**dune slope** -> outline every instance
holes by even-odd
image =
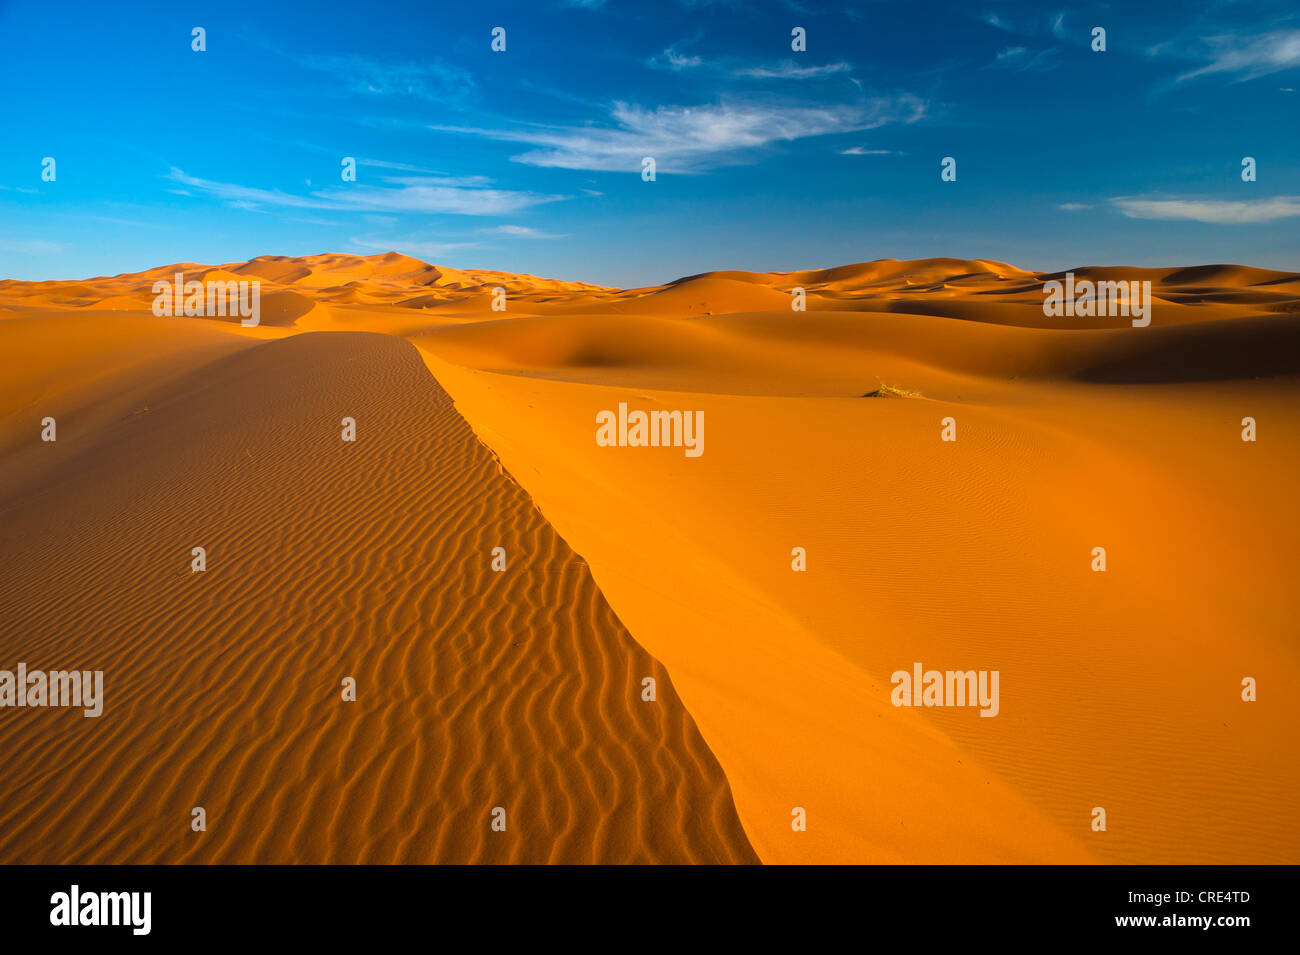
[[[183,267],[70,283],[0,283],[0,332],[21,347],[0,420],[4,556],[17,571],[2,607],[53,648],[83,646],[61,626],[125,595],[104,646],[126,652],[128,629],[167,623],[141,658],[176,644],[175,661],[199,660],[204,686],[270,667],[295,687],[309,655],[289,661],[239,641],[284,624],[292,648],[322,648],[321,696],[293,697],[313,709],[317,737],[258,697],[256,723],[220,713],[258,744],[204,770],[209,792],[233,772],[284,816],[286,800],[303,800],[309,825],[269,835],[270,808],[241,827],[268,857],[397,858],[415,818],[423,856],[535,858],[460,821],[504,801],[499,780],[526,780],[529,834],[549,826],[565,858],[730,858],[778,862],[969,862],[1274,863],[1300,860],[1300,713],[1295,574],[1300,558],[1293,478],[1300,463],[1300,275],[1232,265],[1074,268],[1076,280],[1151,282],[1151,322],[1044,314],[1044,283],[1062,278],[988,259],[890,260],[787,272],[707,272],[646,289],[617,289],[505,273],[441,268],[397,255],[270,257],[220,266],[221,274],[259,276],[273,308],[265,326],[147,317],[149,282]],[[486,473],[467,491],[420,432],[377,435],[372,417],[409,422],[423,404],[384,387],[388,351],[357,330],[407,339],[468,423],[564,541],[521,549],[555,556],[520,590],[487,570],[486,550],[504,538],[514,574],[521,525],[487,528],[502,488]],[[602,686],[596,706],[528,695],[514,645],[491,644],[493,679],[461,624],[429,624],[458,655],[449,661],[411,636],[429,600],[439,614],[463,599],[469,627],[486,618],[544,634],[548,654],[565,649],[556,614],[578,605],[587,624],[612,612],[646,651],[670,670],[675,691],[645,712],[622,662],[606,662],[607,639],[564,665]],[[890,676],[919,662],[939,670],[998,670],[1002,697],[996,719],[968,707],[894,707]],[[595,415],[619,407],[704,413],[704,452],[600,445]],[[368,648],[359,710],[380,705],[363,688],[434,674],[437,693],[384,704],[383,727],[341,728],[337,683]],[[199,587],[228,589],[184,608],[217,621],[211,648],[145,597],[169,607],[197,589],[187,572],[193,515],[225,534]],[[336,429],[345,410],[322,384],[357,367],[369,380],[347,405],[362,408],[353,458],[391,440],[364,476],[344,468]],[[474,725],[454,742],[456,785],[407,729],[431,711],[437,725]],[[183,814],[197,798],[128,746],[142,786],[170,788],[146,813]],[[675,721],[629,776],[623,723],[649,713]],[[456,810],[455,832],[430,830],[437,811],[403,795],[398,824],[373,807],[423,786]],[[36,814],[35,832],[57,843],[53,811],[15,783],[5,826]],[[563,823],[609,795],[630,813],[616,826]],[[55,761],[18,778],[81,799]],[[158,472],[185,502],[185,517],[144,502]],[[210,838],[203,849],[173,832],[192,858],[235,858],[248,848]],[[188,417],[143,443],[126,440],[185,399]],[[58,449],[32,442],[43,408],[60,414]],[[355,742],[353,776],[338,767],[337,734]],[[659,841],[637,827],[651,810],[668,812]],[[244,495],[275,489],[241,525]],[[72,512],[106,510],[62,524],[41,502]],[[445,714],[437,701],[464,688],[472,697]],[[573,561],[595,587],[566,590]],[[165,551],[141,537],[152,526],[173,536]],[[133,856],[119,832],[101,857]],[[87,344],[52,350],[43,331]],[[273,775],[294,781],[284,793],[257,782]],[[139,740],[170,755],[166,742],[140,729]],[[310,784],[325,765],[337,785]],[[78,563],[81,547],[109,569]],[[212,726],[184,738],[216,741]]]
[[[8,667],[103,669],[106,711],[96,720],[71,710],[9,709],[0,725],[0,858],[8,862],[433,862],[756,861],[732,806],[728,784],[660,665],[633,642],[593,583],[584,562],[565,545],[464,423],[409,344],[384,335],[307,334],[244,348],[141,397],[139,412],[41,449],[62,456],[33,483],[7,475],[0,594],[0,644]],[[206,547],[207,570],[191,572],[191,548]],[[340,440],[345,415],[358,422],[355,444]],[[657,679],[657,702],[641,700],[644,677]],[[491,571],[492,548],[505,547],[507,570]],[[207,831],[191,831],[192,808],[206,810]],[[356,679],[357,702],[342,701],[343,678]],[[493,808],[505,809],[505,832],[490,828]]]

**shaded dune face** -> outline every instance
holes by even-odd
[[[32,481],[1,473],[0,667],[103,669],[106,706],[97,720],[76,709],[8,709],[0,724],[0,860],[13,863],[755,862],[725,778],[661,666],[636,644],[600,594],[584,562],[562,541],[462,419],[407,341],[359,332],[306,334],[250,346],[157,389],[135,413],[97,430],[59,436],[57,461]],[[207,571],[191,572],[191,548],[206,547]],[[340,440],[345,415],[358,423],[355,444]],[[642,678],[657,680],[657,702],[642,701]],[[493,573],[491,550],[505,547],[508,569]],[[342,701],[343,678],[356,678],[357,702]],[[192,808],[206,811],[207,831],[191,831]],[[506,831],[491,830],[493,807],[505,809]]]

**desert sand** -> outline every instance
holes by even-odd
[[[106,714],[0,709],[0,861],[1298,862],[1297,635],[1300,526],[1292,495],[1300,451],[1300,276],[1239,266],[1073,269],[1076,278],[1150,280],[1153,322],[1043,315],[1043,274],[988,260],[889,261],[787,273],[713,272],[633,291],[495,272],[449,270],[393,254],[263,258],[213,267],[189,263],[85,282],[0,282],[0,567],[0,664],[105,669]],[[153,316],[151,285],[175,274],[262,281],[262,322]],[[918,661],[929,668],[1000,671],[1000,712],[891,705],[891,674]],[[619,407],[704,412],[704,452],[598,445],[595,415]],[[190,573],[190,548],[208,547],[209,570]],[[357,678],[358,702],[340,702],[339,680]],[[358,441],[340,442],[339,420],[356,417]],[[40,442],[45,415],[58,418],[58,442]],[[190,809],[203,804],[209,831],[191,832]],[[657,677],[658,701],[640,699],[643,676]],[[506,832],[488,828],[493,806],[507,808]],[[510,556],[504,574],[488,567],[496,545]],[[791,311],[792,288],[806,289],[807,311]],[[1242,441],[1244,417],[1256,419],[1258,440]],[[804,548],[807,571],[792,571],[792,549]],[[1258,700],[1242,701],[1245,677],[1257,681]]]

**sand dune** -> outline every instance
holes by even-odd
[[[71,424],[46,451],[58,459],[24,481],[5,460],[4,571],[0,602],[5,659],[37,665],[104,669],[107,713],[97,720],[68,711],[8,710],[0,726],[0,858],[10,862],[431,862],[753,861],[721,771],[678,700],[667,673],[632,641],[593,584],[584,564],[558,537],[474,437],[407,343],[383,335],[305,335],[243,348],[139,399],[135,414],[90,428]],[[358,442],[344,445],[338,424],[345,414],[358,421]],[[189,831],[192,807],[206,808],[208,832]],[[208,570],[192,574],[190,550],[207,547]],[[341,702],[342,677],[357,679],[358,702]],[[641,679],[658,680],[658,701],[641,702]],[[488,568],[495,546],[507,549],[506,573]],[[506,832],[489,829],[494,806],[507,809]]]
[[[1300,453],[1300,275],[1231,265],[1158,268],[1076,267],[1077,279],[1152,282],[1152,323],[1043,315],[1043,274],[989,259],[890,260],[784,273],[707,272],[650,288],[624,290],[501,273],[445,269],[395,254],[263,258],[218,268],[256,277],[285,305],[265,327],[144,315],[150,282],[181,267],[74,283],[0,283],[0,338],[25,358],[4,391],[0,499],[7,523],[4,650],[97,648],[125,670],[165,658],[183,674],[133,676],[132,727],[93,743],[22,714],[39,746],[71,756],[80,773],[6,769],[1,834],[23,819],[38,834],[69,824],[30,791],[53,788],[111,834],[77,858],[151,859],[105,820],[143,799],[139,825],[161,857],[195,859],[718,859],[780,862],[1295,862],[1300,856],[1298,707],[1285,689],[1300,678],[1293,579],[1300,548],[1292,497]],[[999,669],[1000,714],[890,705],[890,674],[919,660],[936,669]],[[619,406],[705,412],[706,450],[601,447],[593,438],[596,412]],[[238,713],[176,699],[182,687],[238,682],[253,673],[278,673],[294,702],[244,695]],[[192,777],[236,820],[203,836],[146,828],[195,804]],[[212,527],[239,574],[191,580],[185,562],[196,517]],[[396,698],[355,703],[362,726],[334,701],[344,665],[403,688]],[[366,469],[348,470],[337,444],[341,394],[351,396],[365,430]],[[502,534],[539,563],[498,582],[476,558]],[[507,839],[492,840],[475,815],[513,780],[521,796]],[[46,406],[66,416],[81,457],[31,441]],[[0,857],[51,858],[75,849],[54,834],[50,851],[0,835]],[[637,701],[635,673],[665,671],[673,678],[653,711]],[[160,746],[182,765],[193,745],[214,751],[178,779],[145,753]],[[97,771],[119,798],[116,809],[81,791]],[[39,501],[102,509],[74,526]],[[527,634],[545,650],[525,663],[504,631]],[[91,770],[90,753],[116,752],[132,771]],[[98,633],[91,624],[112,593],[117,610]],[[1259,680],[1258,702],[1241,701],[1245,676]],[[1242,418],[1258,422],[1258,442],[1241,441]],[[807,572],[791,571],[793,547],[807,549]],[[1090,569],[1095,546],[1107,548],[1106,572]],[[496,453],[509,479],[473,441],[469,429]],[[940,441],[943,418],[956,420],[957,441]],[[795,287],[806,290],[807,312],[790,310]],[[1090,827],[1097,806],[1109,813],[1105,833]],[[508,309],[490,308],[495,288],[507,289]],[[794,809],[807,811],[807,832],[791,829]]]

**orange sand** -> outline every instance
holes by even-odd
[[[206,365],[170,381],[190,351],[165,349],[166,368],[136,366],[145,384],[122,415],[67,411],[56,443],[6,456],[0,518],[4,526],[0,645],[9,666],[104,669],[106,711],[96,720],[68,710],[0,710],[0,860],[7,862],[754,862],[724,778],[660,665],[632,641],[596,588],[583,561],[562,542],[463,422],[408,343],[384,335],[302,335],[273,342],[221,340]],[[72,356],[48,348],[27,354],[17,383],[43,406],[69,400],[48,390]],[[358,420],[358,442],[344,446],[338,424],[345,414]],[[192,329],[195,349],[211,335],[203,323],[171,323],[165,331]],[[192,574],[190,550],[207,547],[208,570]],[[640,701],[641,679],[657,678],[658,701]],[[491,549],[506,548],[506,572],[490,571]],[[207,812],[207,832],[189,830],[194,806]],[[357,702],[341,702],[344,676],[357,682]],[[506,831],[491,831],[490,812],[506,808]],[[74,317],[106,325],[118,318],[102,314]]]
[[[1300,276],[1235,266],[1075,270],[1076,278],[1150,279],[1154,321],[1043,317],[1042,275],[983,260],[888,261],[785,274],[707,273],[658,288],[625,291],[497,273],[448,270],[392,255],[261,259],[219,267],[229,276],[263,279],[263,327],[150,315],[151,284],[193,264],[76,283],[0,283],[0,349],[22,359],[0,385],[1,666],[103,665],[116,718],[0,710],[2,749],[33,754],[0,767],[0,859],[23,861],[750,858],[771,862],[1299,862],[1296,632],[1300,532],[1291,492],[1300,455]],[[889,675],[917,661],[932,669],[999,669],[1002,711],[991,720],[968,708],[894,708]],[[705,453],[597,446],[594,416],[619,405],[706,412]],[[299,333],[367,331],[408,339],[476,434],[529,496],[501,475],[394,338]],[[540,563],[497,582],[480,559],[500,535]],[[347,667],[402,694],[336,705],[338,674]],[[504,787],[519,793],[508,842],[493,843],[480,817]],[[337,419],[367,402],[355,451],[376,456],[352,473],[338,449]],[[202,525],[231,557],[193,580],[186,555]],[[185,823],[201,789],[227,816],[196,842]],[[512,637],[542,644],[526,680],[508,667]],[[639,701],[639,673],[660,672],[637,643],[667,668],[657,705]],[[252,674],[274,674],[280,690],[241,695]],[[59,417],[58,450],[37,440],[43,415]],[[449,444],[485,463],[442,464]],[[791,287],[808,289],[808,312],[790,311]],[[415,633],[430,601],[445,622]],[[791,572],[793,546],[807,548],[808,572]],[[1240,700],[1244,676],[1259,681],[1258,702]],[[1242,417],[1258,421],[1259,441],[1241,441]],[[944,417],[957,419],[958,441],[939,441]],[[1095,546],[1107,548],[1107,572],[1089,569]],[[793,807],[807,810],[807,832],[791,830]],[[1089,828],[1096,806],[1107,809],[1107,832]],[[506,288],[507,311],[490,310],[493,288]],[[546,694],[547,679],[586,688]]]

